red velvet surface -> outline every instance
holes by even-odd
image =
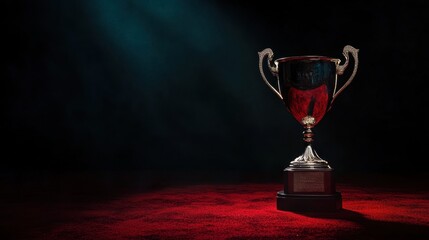
[[[84,193],[70,195],[56,191],[62,196],[49,199],[31,194],[22,193],[19,201],[4,201],[1,210],[2,239],[179,239],[429,239],[429,190],[423,188],[412,188],[391,186],[385,187],[358,184],[338,183],[337,188],[343,195],[343,210],[335,213],[304,213],[284,212],[276,210],[275,200],[276,192],[282,188],[281,184],[272,183],[248,184],[193,184],[160,187],[147,191],[135,190],[106,197],[96,198]]]

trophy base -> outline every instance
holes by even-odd
[[[338,211],[342,209],[342,198],[341,193],[337,192],[333,194],[328,195],[306,194],[288,194],[283,191],[279,191],[277,194],[277,209],[284,211],[309,212],[329,212]]]
[[[333,194],[325,194],[321,195],[315,194],[289,194],[282,191],[277,192],[277,210],[287,211],[308,212],[331,212],[338,211],[342,209],[342,200],[341,193],[337,192]]]
[[[335,183],[333,175],[333,169],[328,166],[318,168],[304,167],[289,167],[284,170],[284,190],[277,193],[277,209],[287,211],[306,211],[321,212],[334,211],[342,209],[342,198],[340,193],[336,191]]]

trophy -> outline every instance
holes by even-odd
[[[327,161],[321,158],[312,147],[313,137],[313,129],[330,109],[334,100],[351,82],[356,74],[358,63],[358,49],[348,45],[342,50],[346,61],[341,65],[340,59],[323,56],[310,55],[285,57],[273,60],[274,53],[269,47],[259,53],[259,69],[264,81],[268,86],[284,103],[290,113],[304,127],[303,139],[307,144],[304,153],[293,160],[283,171],[284,181],[284,189],[277,193],[277,209],[285,211],[333,211],[342,209],[342,200],[341,193],[336,191],[333,170],[329,165]],[[337,76],[343,74],[349,63],[350,52],[354,59],[354,68],[349,78],[341,87],[337,85]],[[277,79],[277,89],[269,82],[264,74],[263,62],[267,56],[268,69]]]

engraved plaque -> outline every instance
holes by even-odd
[[[293,176],[293,181],[294,185],[293,186],[294,192],[324,192],[325,190],[325,185],[324,172],[295,172]]]

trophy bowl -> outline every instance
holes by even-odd
[[[345,61],[342,65],[340,59],[323,56],[311,55],[285,57],[273,60],[274,53],[269,47],[259,53],[259,69],[263,80],[268,86],[283,102],[290,113],[304,127],[303,140],[308,144],[303,154],[295,158],[285,170],[285,188],[277,194],[277,208],[281,210],[298,210],[341,209],[341,194],[336,191],[332,173],[333,169],[329,165],[327,161],[320,158],[312,146],[314,136],[312,128],[318,124],[330,109],[335,99],[351,82],[355,77],[358,65],[358,54],[359,50],[347,44],[343,49]],[[338,76],[343,74],[349,63],[350,53],[354,59],[354,67],[350,77],[340,88],[338,85]],[[263,61],[267,57],[268,70],[278,79],[276,88],[268,81],[264,73]]]

